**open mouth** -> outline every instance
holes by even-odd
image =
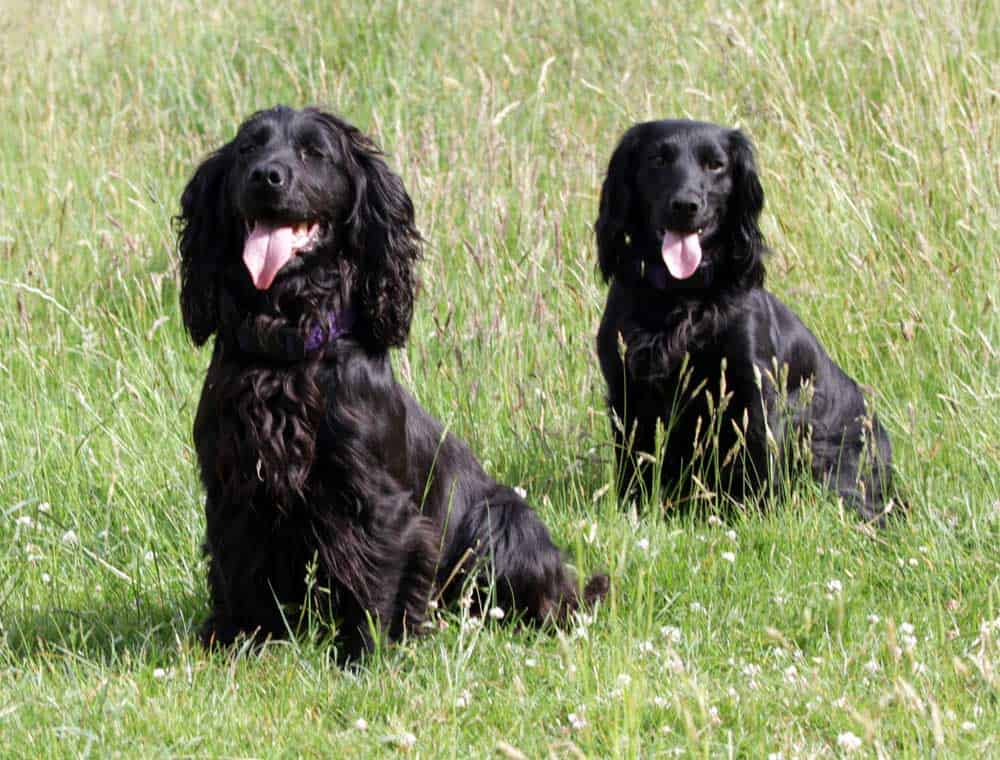
[[[703,255],[701,241],[704,229],[700,228],[693,232],[680,232],[668,229],[662,231],[662,244],[661,253],[664,263],[672,277],[678,280],[684,280],[690,278],[698,269],[701,263]]]
[[[259,290],[268,290],[280,270],[293,257],[312,250],[319,242],[322,226],[318,221],[302,221],[289,224],[266,222],[262,220],[251,221],[247,220],[247,236],[244,246],[242,258],[255,287]]]

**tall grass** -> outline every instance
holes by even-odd
[[[1000,318],[999,7],[986,2],[690,2],[394,3],[7,0],[0,23],[0,565],[0,756],[370,756],[406,751],[418,757],[731,755],[836,756],[850,752],[891,757],[999,753],[1000,627]],[[296,641],[230,657],[205,655],[191,635],[207,606],[199,544],[203,523],[189,430],[208,354],[188,345],[179,320],[172,219],[183,183],[204,153],[231,137],[248,112],[278,102],[327,104],[378,138],[408,185],[428,244],[411,344],[395,358],[398,374],[428,408],[471,444],[498,479],[523,487],[579,567],[612,573],[613,595],[594,617],[559,637],[475,623],[458,612],[443,613],[437,635],[380,652],[357,671],[337,671],[320,645]],[[763,226],[773,249],[768,284],[800,314],[847,371],[875,389],[875,409],[888,427],[913,511],[907,523],[873,536],[808,483],[773,510],[729,521],[635,517],[612,503],[611,439],[592,344],[604,295],[595,275],[591,229],[602,172],[617,138],[633,120],[685,115],[741,126],[756,140],[768,200]]]

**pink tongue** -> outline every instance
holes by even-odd
[[[683,280],[692,276],[698,268],[702,258],[702,252],[700,243],[697,233],[681,236],[669,230],[664,233],[662,244],[662,257],[669,272],[675,279]]]
[[[293,230],[290,226],[272,227],[261,222],[256,222],[246,241],[243,253],[243,261],[250,274],[255,287],[259,290],[268,290],[281,267],[292,257]]]

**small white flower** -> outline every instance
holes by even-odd
[[[582,715],[575,713],[570,713],[568,716],[568,720],[571,726],[575,730],[582,730],[588,725],[586,720]]]
[[[970,721],[964,721],[961,725],[961,729],[963,732],[970,733],[976,731],[976,724]]]
[[[732,552],[721,552],[721,558],[726,561],[730,563],[735,563],[736,555]]]
[[[77,534],[72,530],[67,530],[62,536],[62,542],[69,545],[74,545],[80,543]]]
[[[797,669],[795,665],[789,665],[783,672],[784,678],[787,682],[792,684],[796,683],[798,677],[798,673]]]
[[[164,679],[167,675],[167,671],[163,668],[155,668],[153,671],[153,677],[156,679]]]
[[[784,756],[782,752],[778,751],[779,752],[768,753],[768,760],[784,760]]]
[[[876,624],[880,622],[880,615],[873,613],[868,615],[868,621],[872,624]]]
[[[713,514],[708,517],[708,524],[712,526],[718,526],[722,524],[722,520],[716,515]]]
[[[502,608],[498,607],[494,607],[489,610],[489,615],[492,619],[499,620],[505,618],[505,612]]]
[[[527,657],[524,661],[525,666],[529,668],[534,668],[537,664],[537,660],[531,657]]]
[[[881,669],[881,665],[873,659],[870,660],[863,666],[866,671],[872,674],[878,673]]]
[[[428,610],[432,611],[437,610],[439,606],[437,601],[435,600],[429,600],[427,606]]]
[[[862,747],[862,740],[851,732],[847,731],[838,735],[837,742],[838,746],[847,753],[851,753]]]
[[[30,529],[35,527],[35,521],[31,516],[27,515],[23,515],[18,517],[15,521],[16,525],[25,527]]]
[[[455,703],[457,708],[461,709],[467,707],[471,702],[471,693],[467,690],[463,690],[457,699]]]
[[[669,703],[664,697],[660,696],[655,696],[652,701],[655,707],[662,709],[666,708]]]
[[[37,508],[40,513],[49,513],[51,510],[51,505],[47,502],[41,502]]]
[[[416,736],[412,733],[408,732],[402,732],[396,739],[396,743],[401,747],[408,749],[413,747],[417,740]]]
[[[152,550],[148,550],[144,555],[144,561],[148,562],[152,562],[154,559],[154,554]]]
[[[718,712],[718,708],[715,706],[711,706],[708,711],[708,715],[710,724],[714,726],[717,726],[721,724],[721,719]]]
[[[915,627],[911,623],[907,622],[902,622],[899,627],[899,632],[903,635],[907,635],[912,636],[915,631]]]
[[[515,486],[513,489],[516,494],[522,499],[526,499],[527,495],[526,489],[520,486]]]
[[[826,585],[827,591],[833,594],[837,594],[841,593],[842,589],[842,582],[836,579],[830,579]]]
[[[647,640],[640,642],[638,646],[640,654],[650,654],[654,652],[655,648],[652,641]]]
[[[359,717],[353,724],[355,729],[359,731],[367,731],[368,727],[367,721],[363,718]]]
[[[695,601],[690,604],[690,611],[697,613],[701,612],[705,612],[705,607],[699,602]]]
[[[665,625],[660,628],[660,635],[669,642],[675,644],[679,643],[681,641],[682,635],[680,628],[670,625]]]
[[[623,673],[617,677],[616,682],[619,687],[625,688],[631,684],[631,675]]]
[[[42,583],[48,585],[51,581],[51,576],[47,573],[42,572],[41,577]]]
[[[908,563],[911,567],[915,567],[918,566],[919,562],[917,558],[913,557],[909,558]]]
[[[642,538],[635,542],[637,548],[644,553],[649,550],[650,543],[648,538]]]
[[[459,605],[462,609],[466,610],[470,609],[472,604],[472,600],[471,596],[465,596],[459,599]]]
[[[728,539],[735,542],[737,539],[737,532],[732,529],[726,531],[726,535]]]

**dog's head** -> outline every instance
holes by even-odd
[[[412,314],[415,263],[420,253],[420,237],[414,223],[414,209],[399,177],[388,168],[375,144],[357,129],[336,116],[314,108],[296,110],[281,106],[252,115],[239,129],[234,139],[210,155],[198,168],[182,194],[178,241],[181,260],[181,305],[186,328],[197,345],[204,343],[227,317],[219,304],[224,295],[246,310],[272,308],[304,291],[303,282],[339,283],[358,315],[356,332],[378,346],[399,346],[405,342]]]
[[[625,133],[611,158],[601,194],[599,216],[595,225],[600,270],[606,282],[615,276],[630,276],[650,265],[661,272],[663,288],[691,290],[759,285],[763,283],[765,243],[757,224],[764,202],[751,143],[740,131],[705,123],[681,120],[666,120],[637,124]]]

